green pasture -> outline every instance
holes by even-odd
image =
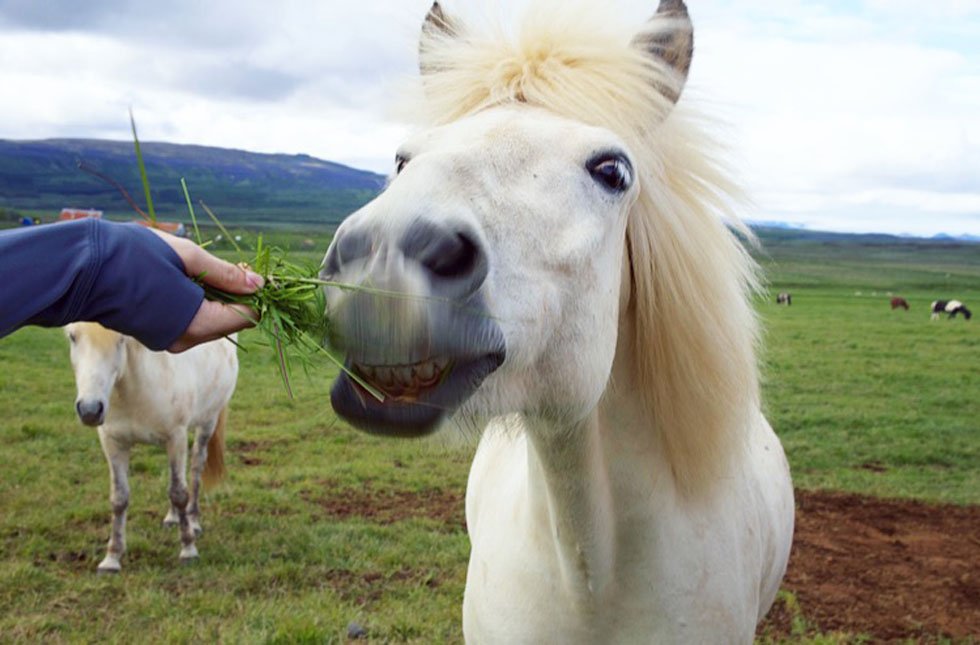
[[[121,576],[101,577],[94,574],[109,532],[108,475],[94,430],[79,425],[73,414],[74,387],[65,342],[58,330],[26,329],[0,342],[0,641],[91,642],[344,642],[350,621],[364,626],[371,642],[447,643],[461,641],[460,611],[468,546],[463,523],[463,493],[472,447],[374,438],[350,429],[333,416],[327,395],[334,372],[327,367],[294,376],[295,401],[287,399],[270,352],[259,347],[241,355],[242,369],[229,424],[228,480],[207,494],[202,506],[205,533],[199,541],[200,562],[179,566],[177,532],[160,526],[166,509],[167,466],[163,452],[150,446],[136,450],[132,464],[128,549]],[[757,302],[766,327],[764,356],[766,411],[787,450],[797,485],[960,503],[980,503],[980,319],[929,322],[928,302],[938,297],[964,299],[980,316],[980,246],[947,249],[804,244],[775,240],[761,256],[773,292],[792,291],[793,306],[777,307],[770,296]],[[909,299],[911,312],[889,310],[889,291]],[[280,243],[301,244],[304,235],[282,236]]]

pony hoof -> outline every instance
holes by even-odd
[[[97,566],[97,574],[102,575],[120,574],[121,569],[120,563],[116,560],[107,558]]]
[[[194,545],[187,546],[181,550],[179,558],[182,564],[189,564],[195,562],[199,556],[197,549]]]
[[[179,526],[179,517],[171,508],[168,512],[162,522],[163,526],[168,527],[174,527]]]

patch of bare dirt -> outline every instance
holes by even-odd
[[[941,637],[960,639],[980,638],[980,506],[935,505],[912,501],[880,499],[845,493],[797,491],[796,530],[792,554],[783,587],[794,592],[808,626],[817,631],[868,634],[877,642],[903,641],[911,638],[926,643]],[[783,604],[778,602],[758,632],[787,637],[791,633],[793,612]]]
[[[324,493],[308,492],[301,494],[305,500],[318,506],[328,518],[340,520],[357,517],[381,524],[388,524],[412,518],[426,518],[438,521],[449,530],[465,530],[464,503],[462,492],[438,489],[424,489],[416,491],[388,489],[377,489],[369,485],[359,489],[339,488],[329,482],[323,482]]]

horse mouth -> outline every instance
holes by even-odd
[[[347,368],[385,397],[381,402],[346,373],[341,373],[331,390],[331,402],[337,414],[356,427],[370,433],[388,436],[417,437],[432,433],[461,405],[472,396],[486,378],[504,362],[505,352],[501,349],[472,357],[460,356],[441,356],[414,363],[381,365],[368,364],[348,358]]]
[[[419,397],[430,391],[441,382],[451,371],[453,364],[450,358],[441,357],[409,365],[365,365],[358,363],[352,363],[351,370],[367,383],[382,393],[388,398],[409,403],[417,401]]]

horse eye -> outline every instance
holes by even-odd
[[[633,182],[633,175],[632,168],[628,160],[620,154],[614,155],[605,155],[598,157],[589,163],[588,169],[592,177],[610,191],[618,193],[624,192],[630,188]]]
[[[76,337],[74,333],[71,333],[68,335],[70,343],[75,343],[76,341]]]
[[[396,174],[400,173],[408,163],[409,159],[405,156],[399,154],[395,156]]]

